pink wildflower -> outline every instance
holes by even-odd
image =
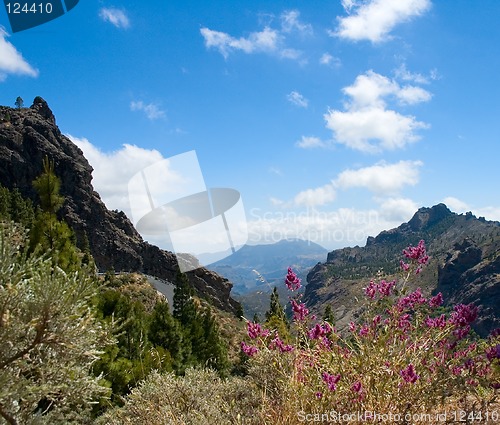
[[[323,325],[317,324],[308,332],[308,336],[311,340],[318,339],[322,338],[323,337],[332,331],[332,328],[326,321]]]
[[[401,370],[400,374],[405,381],[406,382],[411,383],[415,383],[419,378],[419,377],[415,372],[414,366],[410,363],[405,369]]]
[[[278,348],[281,353],[288,352],[292,351],[295,348],[291,345],[285,345],[283,341],[278,337],[280,336],[276,336],[271,342],[270,347],[271,349],[276,348]]]
[[[250,345],[247,345],[243,340],[241,343],[241,348],[244,353],[250,357],[251,357],[257,353],[259,351],[258,348]]]
[[[299,321],[303,321],[309,313],[309,311],[303,303],[297,303],[293,298],[291,301],[293,313],[294,313],[294,320]]]
[[[285,283],[286,285],[290,291],[294,291],[300,289],[301,285],[301,279],[295,274],[291,268],[290,266],[288,269],[287,275],[285,279]]]
[[[439,292],[439,293],[430,299],[428,303],[431,308],[433,308],[441,306],[443,303],[443,297],[441,292]]]
[[[365,294],[371,299],[373,299],[375,297],[377,290],[377,284],[372,280],[371,280],[368,287],[366,288],[365,289]]]
[[[430,328],[442,328],[446,327],[446,318],[444,314],[440,315],[442,316],[436,318],[432,318],[428,317],[425,321],[425,324]]]
[[[265,329],[263,329],[259,323],[249,322],[247,322],[247,328],[248,336],[253,339],[260,337],[265,337],[269,335],[269,331]]]
[[[351,390],[354,392],[361,393],[363,389],[362,384],[360,381],[356,381],[351,387]]]
[[[390,296],[391,294],[392,288],[396,285],[396,281],[387,282],[384,280],[382,280],[379,284],[378,286],[378,290],[381,295],[386,296]]]
[[[326,372],[325,371],[322,375],[323,382],[324,381],[327,385],[329,390],[331,391],[335,391],[336,389],[336,385],[339,381],[341,379],[341,375],[340,374],[336,375],[332,375]]]

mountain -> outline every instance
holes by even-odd
[[[410,221],[394,229],[381,232],[377,237],[369,237],[365,246],[339,249],[329,253],[326,262],[317,265],[308,273],[304,301],[313,312],[321,312],[326,304],[331,304],[339,327],[344,328],[358,311],[359,300],[363,298],[363,289],[371,278],[378,275],[387,279],[393,278],[398,273],[402,250],[410,244],[415,246],[422,238],[426,243],[430,261],[412,287],[422,287],[423,292],[430,294],[443,293],[446,305],[475,302],[481,309],[474,329],[481,335],[487,335],[492,329],[500,327],[500,222],[486,221],[483,217],[477,218],[471,213],[461,214],[452,213],[443,203],[429,208],[422,208],[417,211]]]
[[[298,273],[299,277],[305,278],[310,268],[326,257],[327,250],[320,245],[307,241],[294,239],[292,240],[282,240],[274,244],[258,245],[246,245],[233,254],[208,266],[211,269],[231,280],[234,284],[234,293],[244,294],[266,286],[274,286],[277,281],[281,282],[286,274],[287,268],[291,267]]]
[[[66,198],[59,216],[68,223],[75,233],[78,245],[82,246],[84,239],[88,238],[92,255],[99,270],[104,271],[111,269],[128,272],[137,271],[168,281],[175,281],[178,265],[174,254],[160,249],[144,241],[123,212],[108,210],[92,186],[92,168],[79,148],[59,131],[53,114],[47,103],[41,97],[37,97],[30,108],[16,109],[0,106],[0,184],[10,189],[18,188],[23,195],[37,202],[37,197],[31,182],[42,173],[42,161],[45,156],[54,161],[56,173],[61,180],[61,194]],[[200,296],[208,300],[215,306],[225,311],[236,312],[240,304],[230,296],[232,285],[228,280],[204,268],[199,268],[187,273],[189,280]]]
[[[246,245],[234,254],[207,267],[234,282],[233,295],[244,307],[245,316],[250,319],[256,314],[262,318],[269,307],[270,294],[275,286],[277,286],[282,304],[286,303],[289,293],[283,283],[288,267],[292,267],[305,284],[307,274],[314,265],[326,258],[327,250],[320,245],[307,241],[295,239],[280,241],[274,244],[260,245]]]

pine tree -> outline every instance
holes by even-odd
[[[44,171],[38,178],[33,181],[33,185],[39,195],[40,201],[40,207],[36,213],[30,238],[30,247],[33,252],[39,246],[43,251],[48,250],[54,252],[54,261],[65,270],[73,270],[79,267],[80,262],[75,244],[74,234],[67,224],[63,221],[59,221],[56,214],[61,207],[64,201],[64,197],[59,192],[61,183],[54,171],[54,163],[45,157],[43,164]]]
[[[335,319],[332,308],[330,304],[328,304],[325,308],[323,316],[323,320],[329,323],[330,325],[334,326],[335,324]]]
[[[187,276],[179,271],[176,277],[176,282],[174,290],[173,303],[173,315],[183,327],[188,327],[195,319],[197,315],[196,306],[194,302],[194,291],[189,282]]]
[[[170,354],[174,362],[173,366],[177,373],[183,373],[184,356],[183,347],[184,349],[182,332],[178,322],[173,317],[170,312],[170,308],[167,302],[160,302],[155,305],[150,319],[150,323],[148,331],[148,336],[149,340],[154,346],[166,349]]]
[[[287,341],[290,339],[289,326],[284,310],[279,300],[279,296],[276,286],[273,290],[270,297],[270,306],[269,310],[265,314],[266,320],[264,324],[266,328],[272,330],[277,331],[279,335],[282,340]]]
[[[16,98],[15,105],[18,109],[20,109],[24,106],[24,102],[22,98],[19,96]]]
[[[229,366],[228,353],[228,349],[224,340],[222,339],[219,328],[217,324],[216,318],[212,313],[210,309],[206,309],[202,317],[204,334],[204,340],[198,357],[199,361],[206,366],[217,370],[220,374],[224,375]]]

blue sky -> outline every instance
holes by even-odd
[[[160,159],[195,149],[207,187],[230,187],[240,191],[245,206],[250,243],[267,243],[286,237],[308,238],[329,248],[365,243],[366,237],[406,222],[419,207],[444,202],[455,212],[469,211],[492,220],[500,220],[498,152],[500,148],[500,26],[500,3],[496,0],[469,1],[381,0],[181,2],[83,1],[59,19],[12,35],[4,8],[0,12],[0,104],[11,106],[19,95],[28,107],[38,94],[47,100],[63,133],[79,144],[95,170],[93,183],[110,209],[128,210],[127,181],[138,170]]]

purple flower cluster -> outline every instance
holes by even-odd
[[[419,378],[415,371],[413,364],[410,363],[407,367],[401,370],[400,374],[406,383],[415,383]]]
[[[270,349],[273,349],[278,348],[281,353],[293,351],[294,347],[292,345],[286,344],[278,337],[280,336],[276,336],[271,342],[270,347]]]
[[[488,360],[492,361],[495,359],[500,359],[500,344],[498,344],[494,347],[491,347],[486,350],[486,355],[488,359]]]
[[[293,317],[295,321],[301,321],[305,320],[305,319],[309,313],[309,311],[303,303],[297,303],[297,301],[293,299],[291,301],[292,308],[294,315]]]
[[[327,385],[329,390],[331,391],[335,391],[336,389],[336,385],[339,381],[341,379],[341,375],[340,374],[336,375],[332,375],[326,372],[325,371],[322,375],[323,382],[324,381]]]
[[[443,303],[443,297],[441,292],[438,293],[438,294],[430,299],[428,303],[431,308],[435,308],[441,306]]]
[[[325,322],[321,325],[317,323],[313,328],[309,330],[308,335],[308,337],[312,340],[316,340],[326,336],[327,335],[333,330],[329,323]]]
[[[244,353],[250,357],[254,356],[254,355],[259,351],[257,347],[246,344],[243,340],[241,343],[241,348]]]
[[[378,291],[382,296],[390,296],[392,291],[396,284],[395,280],[388,282],[384,280],[377,284],[372,279],[369,284],[365,289],[365,293],[370,299],[374,299]]]
[[[442,315],[436,318],[432,318],[428,317],[425,321],[425,324],[430,328],[442,328],[446,327],[447,321],[446,322],[446,317],[443,313]]]
[[[255,339],[259,337],[266,337],[269,335],[269,331],[265,329],[263,329],[259,323],[249,322],[247,322],[247,329],[248,335],[250,338]]]
[[[288,288],[290,291],[294,291],[300,289],[301,285],[301,280],[293,271],[291,267],[289,267],[288,270],[287,275],[285,279],[285,283]]]
[[[403,310],[404,309],[413,309],[415,305],[423,304],[427,302],[427,301],[423,296],[419,287],[417,290],[405,297],[401,298],[398,302],[398,307]]]
[[[451,315],[450,322],[457,327],[465,327],[471,324],[477,318],[478,312],[478,307],[471,303],[467,305],[459,304],[454,307],[454,311]]]
[[[407,259],[412,260],[418,264],[418,266],[416,270],[416,274],[419,274],[422,269],[422,266],[428,263],[429,257],[426,252],[425,242],[421,239],[416,247],[410,246],[403,250],[403,253]],[[404,271],[408,271],[410,267],[409,265],[402,261],[400,261],[400,265]]]

